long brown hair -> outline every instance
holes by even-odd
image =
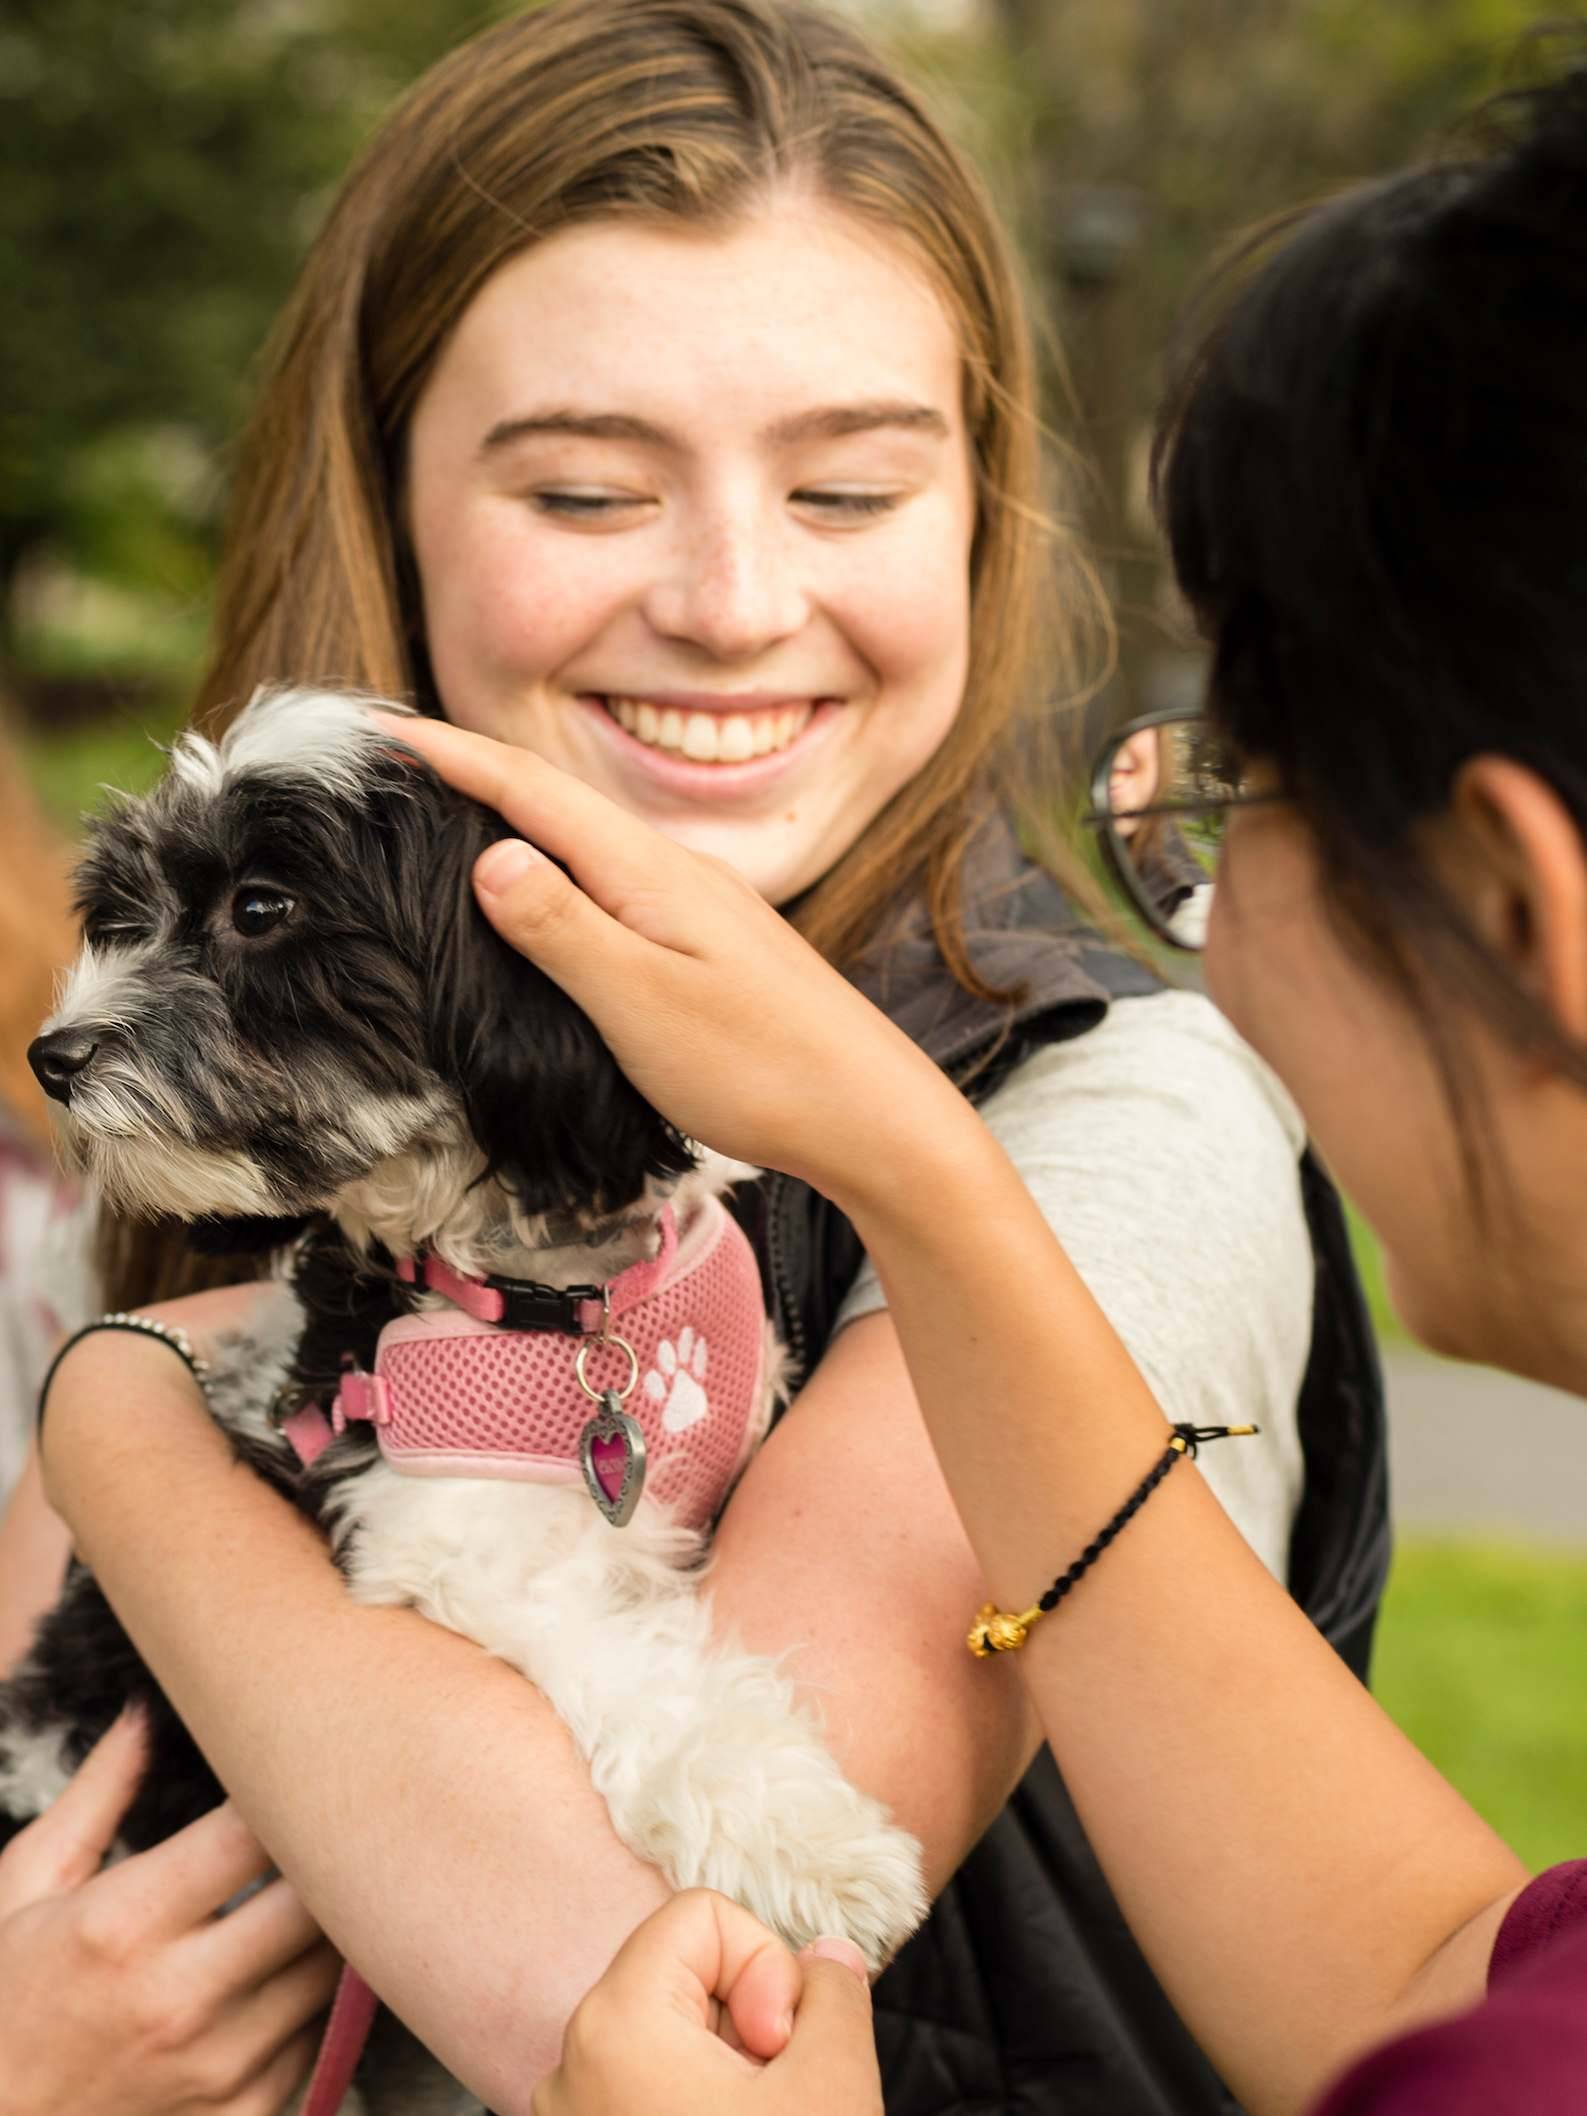
[[[217,730],[263,680],[335,680],[440,710],[424,655],[417,588],[403,530],[404,445],[412,413],[453,327],[490,276],[511,256],[571,225],[629,217],[726,226],[781,184],[796,181],[907,246],[931,277],[958,331],[979,505],[971,562],[971,649],[964,701],[948,739],[797,908],[797,923],[831,961],[853,963],[890,905],[923,895],[953,975],[980,991],[963,932],[958,881],[967,840],[992,806],[1032,792],[1027,754],[1011,769],[1020,710],[1078,689],[1079,648],[1102,630],[1097,593],[1072,540],[1050,527],[1032,338],[1017,268],[987,192],[922,101],[854,30],[798,0],[557,0],[485,31],[435,66],[398,107],[350,175],[310,256],[268,351],[258,406],[239,453],[213,657],[198,700],[202,723]]]

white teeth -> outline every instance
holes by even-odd
[[[679,752],[692,761],[732,763],[786,749],[807,726],[815,708],[805,705],[751,714],[720,715],[702,711],[686,713],[674,708],[659,708],[647,701],[625,697],[610,697],[604,700],[610,713],[629,734],[648,746]]]
[[[718,738],[716,723],[709,714],[701,712],[690,714],[685,723],[682,747],[684,755],[696,761],[716,761],[718,754]]]

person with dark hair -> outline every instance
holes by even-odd
[[[1158,448],[1158,485],[1178,573],[1213,647],[1207,717],[1176,729],[1149,806],[1221,850],[1205,962],[1214,996],[1280,1075],[1382,1236],[1400,1309],[1428,1343],[1587,1395],[1587,626],[1587,66],[1500,107],[1492,149],[1365,187],[1300,219],[1247,267],[1188,361]],[[475,873],[487,915],[591,1012],[634,1081],[678,1123],[727,1151],[796,1172],[850,1214],[883,1280],[931,1437],[991,1588],[968,1640],[989,1685],[1023,1678],[1102,1864],[1148,1958],[1242,2104],[1258,2116],[1533,2116],[1582,2107],[1587,2079],[1587,1858],[1534,1878],[1398,1732],[1229,1529],[1193,1458],[1240,1440],[1170,1421],[998,1149],[924,1058],[730,874],[644,834],[591,790],[477,736],[436,726],[413,738],[451,780],[501,809],[525,841],[491,848]],[[690,1894],[646,1923],[577,2014],[536,2116],[878,2110],[864,1989],[830,1944],[798,1960],[733,1906]],[[1142,811],[1112,807],[1112,748],[1097,767],[1098,821],[1115,859],[1130,860]],[[904,1636],[910,1613],[891,1601],[855,1617]],[[93,1481],[81,1443],[60,1470],[69,1494]]]

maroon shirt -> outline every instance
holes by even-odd
[[[1314,2116],[1524,2116],[1561,2116],[1587,2108],[1587,1859],[1551,1868],[1521,1893],[1503,1923],[1490,1963],[1488,1996],[1464,2015],[1392,2041],[1354,2066],[1323,2101]]]

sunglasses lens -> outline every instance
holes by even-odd
[[[1141,728],[1123,738],[1113,749],[1107,783],[1107,827],[1111,848],[1139,905],[1149,907],[1158,932],[1184,949],[1203,947],[1212,889],[1223,841],[1228,803],[1240,797],[1240,773],[1231,767],[1223,746],[1202,719],[1187,719]]]

